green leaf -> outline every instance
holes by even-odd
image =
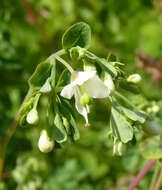
[[[72,114],[71,115],[71,111],[69,107],[67,106],[65,106],[65,102],[61,102],[63,103],[59,105],[60,114],[61,112],[62,114],[65,118],[67,118],[68,121],[70,126],[71,136],[74,141],[78,140],[80,138],[80,134],[78,129],[74,118]]]
[[[138,88],[133,84],[128,83],[126,80],[120,80],[119,83],[120,87],[123,88],[123,89],[135,94],[139,94],[140,92]]]
[[[109,62],[113,62],[117,61],[117,58],[114,54],[110,53],[107,58],[108,63]]]
[[[75,121],[72,115],[70,113],[70,118],[69,122],[70,122],[71,131],[72,135],[71,133],[72,136],[72,139],[75,141],[79,140],[80,136],[80,134]]]
[[[115,78],[116,76],[117,78],[117,74],[118,74],[114,66],[113,66],[104,59],[102,58],[97,58],[96,60],[100,65],[101,67],[105,69],[105,71],[107,71],[111,76]]]
[[[162,158],[162,138],[161,140],[160,136],[156,137],[154,137],[148,138],[141,143],[140,146],[140,151],[144,158],[149,159],[158,159]]]
[[[112,104],[112,109],[110,119],[110,124],[112,131],[114,135],[115,136],[121,141],[124,143],[126,143],[131,140],[132,140],[133,136],[133,129],[129,123],[126,119],[121,113],[120,108],[117,104]]]
[[[66,141],[67,140],[67,136],[66,131],[64,127],[61,119],[59,114],[57,112],[54,120],[54,124],[53,131],[54,137],[56,141],[56,142],[61,143]]]
[[[90,45],[91,41],[91,30],[88,24],[87,24],[83,22],[78,22],[80,23],[77,23],[73,25],[68,29],[65,32],[62,38],[62,43],[63,47],[65,50],[69,49],[73,47],[79,46],[83,48],[88,49]]]
[[[122,107],[122,109],[125,115],[130,119],[137,122],[138,124],[142,124],[146,121],[147,117],[147,115],[143,112],[137,111],[133,111],[129,109]]]
[[[48,62],[43,62],[39,64],[33,74],[30,78],[29,81],[29,85],[32,89],[36,89],[37,90],[41,88],[44,84],[49,76],[50,76],[51,72],[52,65]]]

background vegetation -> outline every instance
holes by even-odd
[[[30,0],[1,0],[0,7],[0,115],[0,136],[4,135],[11,123],[27,91],[28,87],[27,81],[38,63],[54,52],[61,48],[61,37],[66,28],[76,22],[81,21],[87,22],[92,27],[92,44],[90,49],[96,54],[102,57],[106,57],[110,51],[118,56],[120,61],[126,63],[123,69],[131,74],[135,72],[141,74],[143,79],[140,85],[142,92],[150,101],[155,100],[161,100],[162,89],[160,82],[154,85],[150,81],[150,74],[144,70],[137,67],[137,58],[136,53],[137,48],[158,60],[162,59],[162,40],[161,36],[162,32],[162,4],[160,0],[153,1],[149,0],[129,0],[116,1],[112,0]],[[9,190],[13,189],[20,190],[83,190],[124,190],[147,161],[141,155],[138,150],[138,143],[134,142],[129,144],[125,155],[122,157],[112,155],[112,142],[108,135],[109,128],[108,124],[110,108],[101,101],[96,101],[97,105],[93,105],[93,110],[90,116],[91,128],[84,128],[83,122],[82,118],[78,115],[78,123],[81,133],[81,137],[79,141],[74,144],[70,142],[63,145],[61,149],[55,149],[52,153],[44,154],[39,152],[37,145],[40,129],[47,122],[41,121],[40,126],[24,128],[19,127],[8,146],[6,158],[4,180],[0,185],[0,190]],[[154,167],[140,184],[137,190],[148,189],[152,175]],[[46,105],[46,99],[41,99],[42,107]],[[45,113],[41,107],[40,115]]]

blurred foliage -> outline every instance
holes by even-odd
[[[13,6],[13,2],[9,0],[1,0],[0,11],[0,74],[1,78],[0,83],[0,135],[4,135],[13,119],[27,91],[28,86],[27,80],[34,70],[37,64],[51,54],[61,48],[61,37],[66,28],[72,24],[79,21],[87,22],[92,27],[92,41],[91,50],[100,56],[107,56],[110,51],[118,56],[120,61],[127,63],[124,69],[130,73],[138,72],[142,75],[143,81],[140,85],[141,90],[150,101],[157,100],[161,106],[161,98],[162,90],[161,85],[157,86],[150,83],[149,74],[137,67],[135,53],[137,49],[139,49],[158,59],[162,58],[162,40],[161,36],[162,32],[162,11],[157,0],[132,0],[131,3],[127,0],[118,1],[110,0],[36,0],[15,0]],[[44,155],[38,151],[37,144],[41,127],[47,123],[41,120],[40,126],[36,128],[18,128],[8,147],[6,158],[4,182],[0,184],[0,190],[8,190],[12,189],[21,190],[25,190],[29,189],[34,190],[59,190],[63,189],[68,190],[78,190],[82,189],[89,190],[113,189],[124,190],[132,180],[134,175],[143,167],[146,162],[138,152],[138,145],[135,141],[129,144],[124,157],[112,156],[112,142],[108,135],[109,106],[100,101],[96,101],[97,105],[92,107],[92,113],[90,114],[91,128],[84,128],[82,119],[78,116],[81,134],[81,138],[77,143],[73,144],[69,142],[60,149],[56,149],[51,153]],[[152,169],[147,176],[140,184],[137,190],[147,189],[152,175]],[[43,114],[43,106],[47,106],[45,97],[42,101],[42,106],[40,110],[40,119]],[[139,96],[136,102],[143,101]],[[137,138],[141,138],[140,134]]]

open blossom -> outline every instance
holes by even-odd
[[[65,97],[66,98],[71,99],[74,94],[75,100],[75,106],[78,112],[82,115],[83,115],[86,121],[87,124],[88,122],[88,111],[86,106],[82,105],[80,100],[85,93],[91,97],[94,98],[105,98],[109,96],[110,94],[110,90],[107,85],[105,85],[103,81],[100,79],[96,73],[96,71],[89,71],[79,72],[75,71],[72,76],[71,79],[71,83],[65,86],[61,92],[61,96]]]

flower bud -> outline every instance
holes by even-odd
[[[160,109],[158,105],[154,105],[152,108],[152,112],[154,113],[158,113]]]
[[[34,125],[36,125],[38,123],[39,119],[38,113],[36,109],[32,108],[34,109],[30,110],[30,111],[27,115],[26,120],[29,124]]]
[[[90,100],[91,102],[91,97],[86,93],[85,93],[81,96],[80,100],[80,104],[83,106],[87,106],[85,105],[89,104]]]
[[[154,121],[150,121],[152,122],[148,122],[142,127],[144,128],[142,128],[144,132],[151,136],[161,135],[160,134],[160,128],[158,124]]]
[[[134,74],[130,75],[127,79],[128,82],[135,83],[135,84],[139,83],[142,79],[140,75],[138,74]]]
[[[49,81],[49,77],[41,88],[40,91],[40,92],[45,93],[47,93],[51,91],[51,86]]]
[[[121,142],[119,142],[118,144],[118,148],[117,146],[119,156],[122,156],[125,151],[125,147],[123,143]]]
[[[108,88],[110,91],[110,95],[114,95],[113,94],[115,90],[115,86],[111,76],[107,73],[105,73],[104,79],[104,83]]]
[[[117,147],[117,143],[116,142],[113,146],[113,155],[117,155],[118,153]]]
[[[54,140],[50,139],[50,137],[48,135],[46,130],[42,130],[41,135],[39,139],[38,146],[41,152],[45,153],[49,153],[48,152],[52,151],[52,150],[54,146]]]
[[[76,47],[74,47],[70,49],[70,55],[72,59],[77,60],[78,60],[84,57],[86,52],[86,49],[82,48],[78,46]]]

